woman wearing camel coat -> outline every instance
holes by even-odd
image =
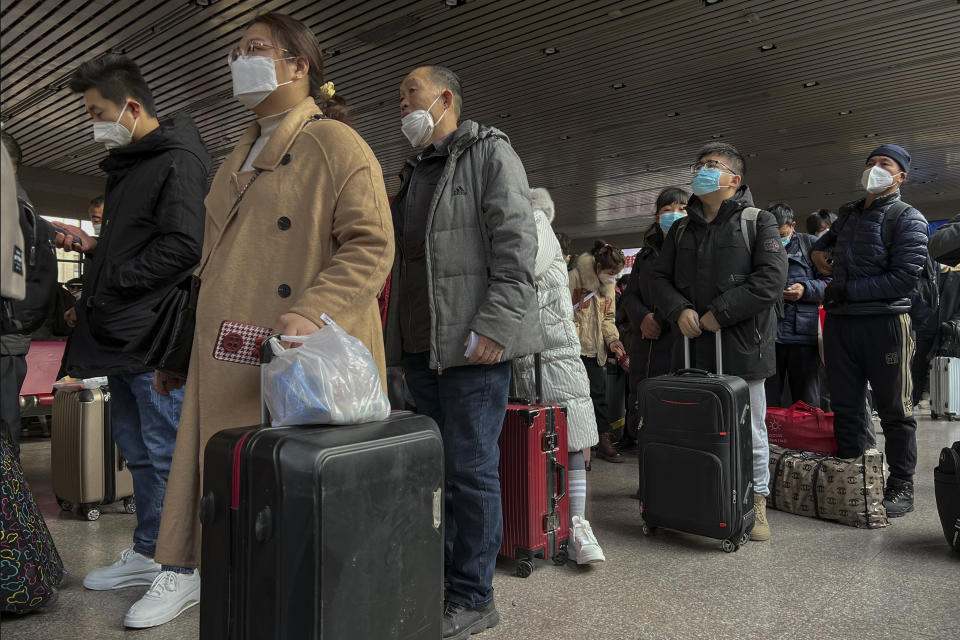
[[[225,319],[273,328],[281,316],[292,312],[320,326],[324,312],[369,348],[384,380],[383,340],[376,297],[392,265],[394,244],[390,212],[380,166],[366,143],[349,126],[323,117],[313,98],[307,98],[286,114],[252,165],[262,172],[242,198],[236,215],[227,220],[228,211],[255,171],[238,172],[260,133],[260,124],[251,125],[217,173],[205,203],[207,211],[203,261],[210,260],[202,275],[195,337],[175,453],[171,469],[155,561],[165,565],[195,568],[200,562],[201,527],[198,517],[202,472],[202,453],[209,438],[220,430],[257,424],[260,417],[259,368],[214,360],[212,355],[221,324]]]

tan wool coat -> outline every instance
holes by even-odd
[[[199,517],[203,451],[208,440],[220,430],[259,424],[260,414],[259,368],[219,361],[212,357],[221,323],[226,319],[272,328],[283,313],[294,312],[320,325],[324,313],[369,348],[385,380],[383,337],[376,297],[384,284],[395,254],[392,221],[380,165],[369,147],[351,127],[331,119],[316,119],[322,112],[310,98],[288,112],[252,165],[263,171],[245,194],[235,215],[227,218],[231,206],[255,172],[238,173],[261,130],[254,122],[217,172],[207,198],[203,260],[211,257],[201,277],[196,329],[179,430],[166,495],[155,561],[174,566],[199,566],[201,537]]]
[[[588,253],[578,257],[574,269],[569,272],[569,285],[573,305],[579,305],[574,311],[574,322],[581,342],[581,357],[596,357],[598,365],[604,365],[607,360],[607,346],[613,342],[619,340],[619,333],[615,323],[615,285],[605,285],[600,282],[596,272],[596,262],[593,256]],[[586,299],[594,291],[594,296]]]

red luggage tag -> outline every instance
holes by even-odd
[[[223,321],[220,328],[213,354],[214,359],[226,362],[256,366],[260,366],[260,348],[263,341],[273,334],[273,329],[235,321]]]

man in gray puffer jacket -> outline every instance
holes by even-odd
[[[445,448],[445,583],[444,638],[464,638],[498,624],[499,616],[493,601],[492,579],[502,534],[498,439],[506,411],[513,357],[542,350],[533,270],[537,249],[536,230],[524,168],[504,133],[468,120],[457,126],[462,103],[461,83],[454,73],[442,67],[428,66],[414,69],[401,84],[402,131],[419,153],[408,159],[401,173],[401,187],[392,204],[397,243],[397,267],[392,280],[397,303],[389,306],[386,337],[388,364],[401,363],[418,411],[434,418],[440,426]]]

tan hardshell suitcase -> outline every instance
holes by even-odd
[[[75,504],[83,516],[92,521],[100,517],[99,506],[122,500],[127,513],[134,513],[136,509],[132,476],[114,442],[110,412],[110,393],[107,386],[95,389],[58,390],[54,396],[51,442],[51,459],[53,491],[62,509],[71,510]]]

